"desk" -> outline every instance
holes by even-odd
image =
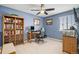
[[[40,31],[31,31],[33,32],[28,32],[28,41],[31,42],[32,40],[33,39],[34,39],[36,35],[40,33]]]

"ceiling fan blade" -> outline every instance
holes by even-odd
[[[39,11],[36,15],[40,14],[40,13]]]
[[[47,11],[51,11],[56,9],[54,8],[53,8],[44,9]]]
[[[47,15],[49,14],[45,11],[44,13]]]
[[[33,9],[33,10],[30,11],[39,11],[41,10],[37,10]]]

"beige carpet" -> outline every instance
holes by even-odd
[[[35,42],[29,43],[26,42],[26,43],[19,45],[15,46],[16,50],[16,53],[19,54],[63,54],[65,52],[62,52],[62,41],[58,40],[59,39],[49,38],[45,38],[44,41],[46,42],[42,43],[39,43],[39,44]]]

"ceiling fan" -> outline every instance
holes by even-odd
[[[55,8],[51,8],[45,9],[45,5],[43,4],[41,4],[40,9],[41,10],[34,9],[30,11],[40,11],[35,15],[43,14],[47,15],[49,14],[45,11],[50,11],[55,10]]]

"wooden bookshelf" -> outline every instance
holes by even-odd
[[[24,18],[20,17],[10,16],[3,16],[3,44],[8,43],[9,43],[13,42],[14,44],[15,45],[23,43],[23,39],[24,35],[23,36],[24,28]]]

